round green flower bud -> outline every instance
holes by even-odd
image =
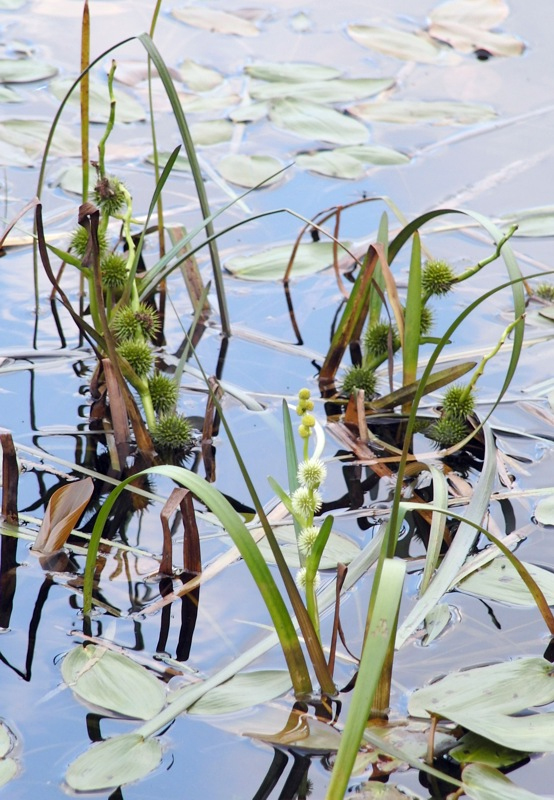
[[[300,400],[306,400],[310,399],[311,395],[311,394],[310,390],[306,388],[303,388],[298,391],[298,396]]]
[[[78,257],[83,258],[87,249],[89,234],[88,230],[84,227],[80,225],[73,233],[70,242],[70,250],[75,252]],[[104,254],[105,254],[108,249],[108,241],[105,231],[100,231],[99,229],[98,236],[99,251],[101,259]]]
[[[115,253],[109,253],[101,261],[101,278],[103,286],[108,289],[117,290],[122,289],[126,284],[128,279],[127,260],[123,255]]]
[[[298,427],[298,432],[301,438],[306,439],[310,437],[311,433],[311,429],[302,424],[301,423]]]
[[[306,428],[310,428],[315,426],[316,421],[314,416],[313,415],[309,413],[305,413],[302,417],[302,423]]]
[[[366,352],[371,356],[379,358],[387,355],[389,346],[389,334],[391,330],[391,325],[387,322],[380,321],[372,325],[367,329],[364,340]],[[400,341],[397,330],[393,327],[392,330],[392,345],[393,351],[397,350],[400,345]]]
[[[439,296],[447,294],[451,289],[452,285],[455,280],[456,276],[452,268],[446,261],[427,261],[422,272],[422,288],[426,294]]]
[[[190,447],[194,441],[192,424],[182,415],[174,413],[160,416],[153,431],[151,431],[152,438],[155,446],[161,450],[179,451]]]
[[[172,379],[165,375],[156,372],[152,377],[150,377],[148,383],[152,401],[156,413],[161,414],[166,414],[170,412],[175,408],[178,398],[178,387]]]
[[[343,382],[343,393],[349,397],[355,389],[362,389],[367,398],[371,398],[375,395],[376,383],[377,380],[374,371],[363,367],[350,367],[346,373]]]
[[[123,343],[118,347],[118,351],[121,356],[126,359],[137,375],[142,378],[147,376],[152,367],[153,361],[152,353],[149,347],[146,343],[130,340]]]
[[[94,198],[96,203],[102,211],[111,216],[120,212],[126,203],[126,194],[124,189],[124,185],[119,179],[114,176],[107,176],[99,180],[94,190]]]
[[[442,402],[443,411],[445,415],[451,417],[456,416],[464,418],[473,412],[475,407],[475,400],[472,392],[467,392],[466,387],[459,385],[453,385],[447,389]]]

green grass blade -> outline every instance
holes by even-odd
[[[369,308],[369,325],[379,322],[383,303],[382,296],[383,296],[384,280],[380,260],[376,266],[374,274],[374,283],[371,288]],[[383,212],[380,221],[377,236],[377,241],[383,247],[386,259],[388,256],[389,228],[387,213]]]
[[[327,800],[343,800],[370,712],[373,699],[387,655],[389,647],[394,635],[406,567],[406,563],[398,559],[386,559],[383,565],[379,587],[362,653],[358,675],[330,782],[325,796]]]
[[[436,569],[439,559],[446,521],[446,515],[434,509],[430,530],[424,570],[419,590],[419,596],[424,594]],[[428,466],[432,476],[433,484],[433,508],[444,508],[448,506],[448,489],[445,474],[432,464]]]
[[[413,238],[405,313],[405,325],[404,342],[402,350],[403,364],[403,386],[415,382],[417,374],[417,367],[419,355],[419,342],[421,334],[421,312],[422,300],[421,277],[421,245],[419,233],[415,232]],[[409,414],[410,402],[404,404],[403,411]]]
[[[286,400],[283,400],[282,406],[284,438],[289,488],[290,496],[298,487],[298,481],[297,477],[298,467],[298,459],[292,423],[289,408]],[[294,526],[297,540],[301,530],[298,522],[293,515]],[[304,565],[304,555],[299,551],[301,565]]]

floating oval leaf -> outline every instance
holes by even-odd
[[[162,757],[162,749],[159,740],[151,738],[145,739],[137,734],[125,734],[95,744],[70,765],[65,776],[67,784],[75,791],[88,792],[111,789],[141,779],[158,766]]]
[[[225,263],[225,268],[236,276],[248,280],[282,280],[291,255],[293,244],[278,246],[251,256],[239,256],[229,259]],[[314,274],[330,266],[333,262],[333,244],[328,242],[315,242],[308,244],[301,244],[297,251],[292,270],[292,277],[299,277]]]
[[[264,118],[269,112],[269,103],[263,102],[251,103],[239,107],[230,112],[229,116],[232,121],[237,123],[246,122],[254,122]]]
[[[501,217],[503,227],[506,228],[517,223],[518,227],[515,236],[528,237],[554,236],[554,206],[545,206],[531,209],[527,209],[508,215]]]
[[[346,153],[340,149],[334,150],[324,150],[312,153],[304,154],[299,154],[296,158],[295,162],[299,168],[312,171],[325,176],[346,179],[358,179],[363,176],[365,170],[362,162],[354,157]]]
[[[191,171],[190,163],[186,157],[181,153],[179,153],[173,164],[172,170],[179,171]],[[169,151],[158,151],[158,159],[161,170],[163,169],[171,154]],[[154,160],[153,154],[150,154],[146,160],[148,163],[153,164]]]
[[[29,167],[33,165],[33,161],[24,150],[17,147],[10,143],[0,140],[0,166],[6,166]],[[0,139],[2,134],[0,129]]]
[[[487,30],[501,24],[508,17],[509,9],[505,0],[446,0],[431,11],[430,16],[431,21],[443,24],[459,23]]]
[[[45,80],[54,76],[58,71],[56,67],[41,61],[30,58],[21,58],[19,59],[0,59],[0,82],[7,83],[24,83]]]
[[[82,166],[75,165],[68,168],[61,173],[58,179],[58,184],[64,191],[75,194],[80,195],[82,194]],[[89,170],[89,193],[93,190],[97,180],[96,173],[94,170]]]
[[[409,163],[410,157],[405,154],[387,147],[376,145],[362,145],[358,146],[342,147],[340,151],[358,160],[364,164],[377,165],[397,165]]]
[[[221,175],[228,181],[247,188],[252,188],[264,181],[263,186],[268,186],[282,179],[283,164],[275,158],[268,156],[229,155],[219,161],[217,168]]]
[[[179,69],[179,76],[182,82],[188,85],[193,91],[202,92],[209,91],[219,85],[223,82],[223,76],[217,70],[203,66],[191,60],[185,60],[181,65]]]
[[[360,548],[351,540],[336,532],[331,532],[320,563],[320,568],[325,570],[336,569],[338,562],[348,564],[360,553]],[[281,546],[282,551],[289,567],[296,568],[300,567],[295,531],[293,525],[286,525],[275,528],[275,534]],[[268,563],[275,563],[273,555],[267,539],[263,538],[258,542],[258,546]]]
[[[0,123],[0,140],[21,150],[32,158],[41,156],[51,127],[50,123],[44,120],[28,119],[8,119]],[[52,142],[51,153],[55,155],[75,156],[80,154],[80,141],[71,134],[69,130],[62,125],[58,125]]]
[[[272,82],[302,83],[303,82],[324,81],[340,77],[341,73],[337,68],[317,64],[298,62],[259,62],[245,66],[244,71],[252,77],[262,80]]]
[[[89,90],[89,117],[92,122],[108,122],[110,111],[110,102],[107,85],[91,80]],[[129,123],[144,120],[146,116],[143,108],[136,100],[124,91],[116,89],[115,93],[116,105],[116,122]],[[72,79],[60,79],[51,83],[52,92],[57,99],[62,100],[73,83]],[[70,102],[74,105],[79,105],[80,101],[79,86],[71,93]]]
[[[226,119],[218,119],[195,123],[190,126],[191,135],[196,145],[205,146],[213,145],[228,141],[232,138],[233,132],[233,123]]]
[[[484,598],[514,605],[531,607],[536,604],[529,590],[511,563],[503,556],[498,556],[491,563],[471,574],[459,584],[459,589]],[[554,604],[554,574],[546,569],[525,562],[521,562],[538,585],[544,594],[549,605]]]
[[[261,703],[267,702],[291,690],[291,680],[288,671],[280,670],[262,670],[254,672],[239,673],[228,681],[209,691],[188,710],[190,714],[226,714],[248,708]]]
[[[165,706],[166,694],[162,684],[153,675],[126,656],[95,645],[76,646],[62,661],[62,675],[64,680],[76,694],[86,701],[127,717],[142,719],[150,719]]]
[[[187,7],[174,9],[170,12],[175,18],[191,26],[219,33],[251,37],[259,34],[259,30],[254,23],[240,16],[223,11],[199,6],[185,6]]]
[[[346,32],[359,44],[386,55],[395,57],[403,60],[424,63],[434,63],[441,55],[441,48],[430,37],[423,33],[414,33],[382,27],[362,25],[349,25]]]
[[[373,96],[389,88],[394,85],[395,79],[390,78],[378,79],[338,79],[308,82],[288,82],[258,83],[251,86],[249,93],[254,100],[267,100],[282,97],[292,97],[303,98],[320,103],[349,102]]]
[[[17,763],[13,758],[0,759],[0,788],[6,784],[15,777],[16,773],[17,775],[18,767]]]
[[[277,101],[271,105],[270,119],[277,127],[306,138],[341,144],[364,144],[368,137],[368,130],[361,122],[331,108],[302,100],[291,98]]]
[[[493,55],[509,57],[521,55],[525,48],[524,43],[516,37],[509,34],[497,33],[492,31],[484,30],[457,22],[453,22],[447,25],[436,23],[431,24],[429,31],[430,35],[439,40],[447,43],[452,47],[463,53],[469,53],[478,50],[484,50]]]
[[[421,796],[412,793],[394,784],[384,784],[377,781],[368,781],[358,786],[355,796],[357,800],[421,800]]]
[[[471,764],[463,769],[462,778],[464,789],[464,794],[473,800],[511,800],[542,800],[539,796],[520,787],[515,784],[498,770],[493,767],[482,764]]]
[[[9,87],[5,86],[0,86],[0,103],[15,102],[21,102],[22,98],[17,92]]]
[[[13,735],[7,726],[2,722],[0,722],[0,758],[4,758],[8,754],[12,748],[14,739]]]
[[[426,101],[390,101],[386,102],[363,103],[349,108],[350,112],[367,121],[405,124],[429,123],[442,125],[465,124],[473,124],[494,118],[495,112],[489,107],[482,105],[458,102]]]
[[[232,106],[236,105],[240,102],[240,98],[237,94],[221,95],[201,95],[185,94],[179,93],[179,98],[184,111],[189,112],[200,113],[208,111],[215,111],[223,109],[227,109]]]
[[[477,762],[495,767],[508,767],[521,761],[525,756],[522,752],[504,747],[498,744],[469,731],[460,739],[460,743],[449,751],[449,755],[460,763],[470,763]]]

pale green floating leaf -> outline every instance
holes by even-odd
[[[0,758],[5,757],[13,747],[13,742],[14,738],[9,728],[2,722],[0,722]]]
[[[338,750],[341,738],[340,732],[321,721],[301,713],[296,712],[297,720],[296,724],[292,724],[292,719],[285,729],[275,733],[245,732],[244,735],[266,743],[294,748],[294,750],[317,754],[324,754]]]
[[[179,76],[182,82],[188,85],[194,92],[204,92],[209,91],[220,85],[223,81],[223,76],[217,70],[203,66],[187,58],[181,65],[179,69]]]
[[[254,100],[269,100],[277,98],[292,97],[301,98],[319,103],[350,102],[373,96],[393,86],[395,82],[394,78],[374,79],[356,78],[358,79],[337,79],[307,82],[277,82],[267,83],[261,82],[251,85],[249,93]]]
[[[187,94],[179,93],[179,97],[183,110],[188,113],[200,113],[208,111],[226,110],[233,106],[238,105],[241,99],[238,94],[218,95],[217,94],[199,95]]]
[[[462,764],[476,762],[494,767],[508,767],[521,761],[526,755],[520,751],[504,747],[488,739],[482,737],[474,733],[470,732],[465,734],[459,741],[458,745],[449,751],[449,755]]]
[[[520,716],[510,716],[489,710],[484,714],[467,707],[463,709],[458,708],[448,711],[447,715],[453,722],[507,747],[524,752],[534,753],[554,752],[554,713],[543,713]]]
[[[232,137],[233,133],[233,123],[226,119],[217,119],[190,124],[190,132],[195,144],[199,146],[208,146],[218,144],[229,141]]]
[[[501,224],[503,228],[507,228],[514,224],[518,224],[518,228],[514,235],[522,237],[531,237],[554,236],[554,206],[536,207],[538,208],[527,209],[508,215],[501,217]]]
[[[534,606],[535,602],[529,590],[511,563],[503,556],[498,556],[492,562],[468,576],[457,586],[461,590],[488,599],[513,605],[530,607]],[[521,562],[534,579],[544,594],[549,605],[554,604],[554,573],[529,563]]]
[[[445,603],[438,603],[427,615],[424,622],[425,628],[425,635],[422,642],[423,646],[427,646],[437,638],[449,624],[451,615],[449,606]]]
[[[399,101],[364,103],[348,108],[351,113],[365,120],[373,122],[384,122],[400,124],[408,124],[429,123],[441,125],[467,125],[490,120],[496,116],[494,110],[483,105],[451,101],[447,102],[439,101]]]
[[[10,758],[0,759],[0,788],[6,784],[15,777],[18,771],[18,767],[17,763],[14,759]]]
[[[217,165],[217,169],[224,179],[237,185],[248,188],[252,188],[265,181],[262,188],[277,182],[283,178],[283,164],[275,158],[268,156],[254,155],[256,156],[238,155],[231,154],[221,159]]]
[[[292,16],[290,21],[290,25],[293,30],[298,33],[304,33],[312,29],[313,25],[312,20],[303,12],[298,12]]]
[[[22,7],[28,0],[0,0],[0,9],[5,10],[16,10]]]
[[[318,140],[345,145],[353,145],[366,143],[368,136],[368,130],[361,122],[332,108],[302,100],[291,98],[274,101],[270,113],[270,119],[276,126],[294,134],[310,139]]]
[[[407,61],[413,61],[423,63],[435,63],[441,56],[443,49],[426,34],[422,32],[414,33],[382,27],[363,25],[348,25],[347,30],[350,37],[359,44],[380,53]]]
[[[506,715],[519,712],[532,707],[544,705],[554,701],[554,677],[552,664],[544,659],[530,657],[452,673],[430,685],[415,691],[409,699],[408,710],[411,716],[426,717],[430,711],[444,713],[448,718],[458,722],[458,717],[451,716],[460,710],[477,719],[483,719],[493,714],[509,719]],[[472,725],[463,726],[495,741],[503,741]],[[523,743],[514,749],[530,749]],[[538,717],[520,717],[518,721],[533,719]],[[554,723],[552,729],[552,740],[554,743]],[[539,715],[549,717],[554,721],[554,715]],[[503,742],[507,746],[514,747],[511,743]]]
[[[549,497],[545,497],[538,502],[534,513],[535,518],[541,525],[554,525],[554,496]]]
[[[69,193],[80,195],[82,194],[82,167],[78,165],[74,165],[62,171],[57,180],[57,184],[65,191]],[[92,192],[97,180],[96,172],[92,168],[89,172],[89,192]]]
[[[230,112],[229,116],[232,121],[236,123],[249,122],[256,122],[268,115],[270,106],[268,102],[261,102],[259,103],[252,103],[245,105],[239,107]]]
[[[165,706],[166,694],[162,684],[153,675],[126,656],[94,645],[76,646],[62,661],[62,675],[64,680],[77,695],[88,702],[124,716],[141,719],[151,719]]]
[[[107,85],[91,79],[89,90],[89,117],[91,122],[103,123],[107,122],[110,112],[110,104]],[[147,117],[141,105],[132,97],[124,91],[116,89],[114,93],[116,101],[116,122],[127,123],[142,121]],[[51,88],[54,95],[58,100],[62,100],[73,83],[73,79],[59,79],[51,83]],[[78,85],[73,91],[69,101],[74,105],[80,105],[80,90]]]
[[[191,172],[190,164],[185,155],[180,152],[175,160],[172,169],[178,172],[184,172],[182,171]],[[158,158],[160,169],[164,168],[171,154],[169,151],[158,151]],[[154,159],[153,154],[150,154],[146,159],[147,163],[154,164]]]
[[[0,82],[5,83],[25,83],[48,79],[54,76],[58,71],[56,67],[41,61],[30,58],[20,58],[18,59],[0,59]]]
[[[290,258],[293,246],[289,244],[272,248],[250,256],[239,256],[229,259],[225,263],[225,268],[236,276],[248,280],[282,280]],[[329,242],[302,243],[297,251],[292,270],[292,277],[302,277],[314,274],[330,266],[333,262],[333,244]],[[347,248],[348,243],[344,243]]]
[[[266,81],[279,83],[283,82],[294,83],[325,81],[340,77],[341,71],[333,67],[310,63],[298,62],[258,62],[245,66],[245,72],[254,78]]]
[[[429,15],[431,21],[447,25],[454,23],[458,23],[486,30],[499,26],[507,17],[509,13],[509,9],[505,0],[447,0],[434,8]]]
[[[312,153],[300,154],[296,157],[295,162],[297,166],[301,169],[312,171],[325,176],[337,178],[355,180],[360,178],[364,175],[365,171],[363,163],[359,160],[340,149],[334,150],[324,150]]]
[[[0,123],[0,141],[4,142],[24,151],[30,158],[41,157],[51,126],[50,122],[36,119],[8,119]],[[80,142],[64,125],[58,125],[54,137],[51,148],[51,155],[76,156],[80,154]]]
[[[22,98],[20,94],[13,89],[9,87],[5,86],[0,86],[0,103],[6,103],[21,102]]]
[[[88,792],[111,789],[143,778],[158,766],[162,757],[162,750],[160,742],[154,738],[143,739],[139,734],[124,734],[95,744],[69,765],[65,778],[70,788],[76,791]]]
[[[475,800],[544,800],[544,798],[518,786],[494,767],[480,764],[471,764],[463,769],[462,778],[465,795]]]
[[[338,563],[349,564],[360,552],[359,546],[339,533],[331,532],[320,563],[320,569],[327,570],[335,570]],[[290,525],[277,526],[274,531],[278,541],[282,545],[281,549],[289,567],[296,569],[300,567],[294,526]],[[275,563],[273,554],[265,536],[258,542],[258,546],[268,563]]]
[[[505,33],[499,33],[456,22],[441,24],[433,21],[429,28],[429,34],[433,37],[448,44],[456,50],[463,53],[470,53],[480,49],[497,56],[511,57],[521,55],[525,48],[524,43],[515,36]]]
[[[387,147],[378,145],[362,145],[358,146],[352,146],[341,148],[341,152],[359,160],[364,164],[377,165],[398,165],[405,164],[410,162],[410,157],[405,154]]]
[[[209,691],[188,710],[190,714],[228,714],[267,702],[291,690],[291,680],[288,671],[280,670],[261,670],[256,672],[239,673],[228,681]]]
[[[219,33],[250,37],[259,35],[259,30],[255,24],[243,17],[220,10],[197,6],[187,6],[172,9],[171,13],[176,19],[194,27]]]
[[[23,149],[19,148],[12,144],[1,140],[2,134],[0,130],[0,166],[31,167],[34,162]]]
[[[422,796],[413,793],[395,784],[384,784],[378,781],[368,781],[358,786],[355,795],[356,800],[422,800]]]

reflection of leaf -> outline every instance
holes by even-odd
[[[361,25],[349,25],[346,32],[359,44],[383,54],[404,60],[425,63],[434,63],[440,56],[442,51],[435,41],[423,33],[415,33],[380,27]]]
[[[244,18],[224,11],[197,6],[187,6],[183,8],[175,8],[170,12],[175,18],[189,25],[214,32],[226,34],[232,34],[250,37],[258,35],[259,31],[255,24]]]
[[[517,224],[518,228],[514,235],[524,237],[554,236],[554,206],[547,206],[521,210],[502,217],[502,227],[507,228],[513,224]]]
[[[30,58],[21,58],[19,59],[0,59],[0,82],[7,83],[24,83],[47,79],[55,75],[58,71],[56,67],[41,61]]]
[[[99,82],[90,81],[90,105],[89,114],[91,122],[107,122],[110,112],[110,101],[107,86]],[[145,112],[141,105],[132,97],[123,90],[115,90],[116,106],[116,121],[126,123],[145,120]],[[57,99],[62,100],[73,83],[72,79],[60,79],[51,83],[52,92]],[[70,102],[74,105],[80,105],[79,85],[71,94]]]
[[[251,256],[239,256],[226,260],[225,268],[238,277],[249,280],[279,280],[283,278],[291,255],[293,245],[289,244],[275,247]],[[328,242],[315,242],[308,244],[301,244],[297,251],[292,270],[292,277],[299,277],[313,274],[330,266],[333,262],[333,244]],[[348,243],[344,243],[347,248]]]
[[[82,480],[74,481],[61,487],[54,492],[49,500],[41,526],[33,546],[33,550],[45,554],[53,553],[63,547],[76,524],[91,498],[94,487],[92,479],[89,477]]]
[[[209,91],[222,83],[223,79],[222,75],[217,71],[213,69],[205,67],[189,59],[184,61],[179,68],[179,76],[183,83],[187,84],[193,91],[200,92]]]
[[[245,72],[254,78],[266,81],[281,82],[301,82],[324,81],[338,77],[342,74],[339,70],[333,67],[316,64],[297,62],[259,62],[245,66]]]
[[[288,671],[280,670],[261,670],[256,672],[239,673],[229,680],[209,691],[188,710],[190,714],[227,714],[269,701],[291,690],[291,680]]]
[[[265,180],[264,187],[272,184],[282,179],[283,174],[276,175],[283,167],[282,163],[273,157],[257,155],[253,156],[231,154],[220,160],[216,167],[225,180],[247,188],[253,188]]]
[[[139,719],[152,719],[165,705],[166,695],[163,686],[153,675],[126,656],[94,645],[74,647],[62,661],[62,671],[63,679],[77,695],[87,702],[124,716]]]
[[[95,744],[70,764],[65,776],[67,783],[73,790],[87,792],[111,789],[144,777],[159,765],[162,755],[161,743],[156,739],[152,738],[145,739],[138,734],[124,734]]]
[[[426,101],[389,101],[385,102],[362,103],[349,108],[350,112],[368,121],[406,124],[429,123],[445,125],[460,124],[471,124],[492,119],[496,113],[489,107],[482,105],[458,102]]]
[[[475,763],[465,767],[462,774],[464,795],[474,800],[520,800],[544,800],[539,796],[518,786],[498,770],[491,766]]]
[[[251,86],[249,92],[251,97],[256,100],[265,100],[282,97],[292,97],[303,98],[320,103],[350,102],[373,96],[391,87],[395,84],[395,79],[369,79],[359,78],[357,79],[337,79],[297,83],[290,81],[285,82],[257,83]]]
[[[306,138],[347,145],[362,144],[368,139],[368,129],[360,122],[331,108],[302,100],[291,98],[276,101],[272,105],[270,113],[270,119],[277,127]]]
[[[498,556],[491,563],[471,574],[459,584],[459,589],[484,598],[514,605],[532,607],[535,602],[529,590],[515,569],[504,556]],[[554,574],[547,570],[525,562],[521,562],[543,592],[549,605],[554,604]]]
[[[325,547],[319,568],[324,570],[336,569],[338,562],[348,564],[359,554],[360,549],[355,543],[338,533],[332,532]],[[281,546],[282,551],[289,567],[294,568],[300,567],[295,531],[293,525],[275,527],[275,534]],[[273,555],[267,539],[263,538],[259,541],[258,546],[268,563],[275,563]]]

